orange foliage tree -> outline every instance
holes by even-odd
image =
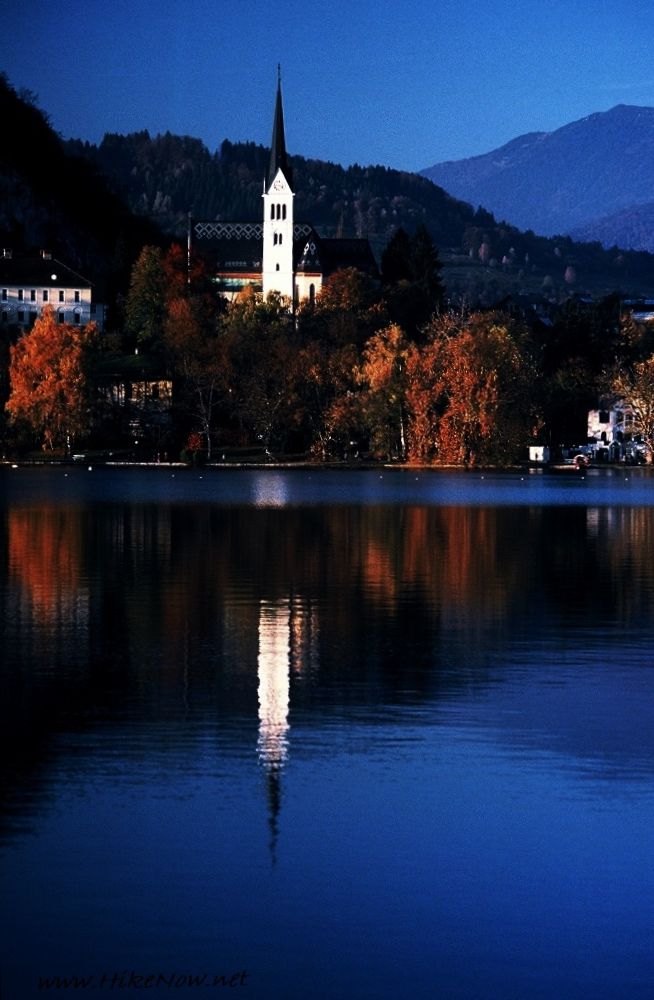
[[[52,449],[61,445],[69,446],[73,439],[89,429],[91,410],[86,373],[86,361],[96,333],[95,323],[83,327],[59,322],[51,309],[46,309],[33,326],[11,349],[9,374],[10,393],[6,408],[12,423],[24,425],[40,438],[44,448]]]
[[[467,317],[447,316],[436,319],[428,329],[428,342],[418,353],[407,359],[408,374],[407,405],[409,412],[409,455],[414,460],[460,465],[505,464],[521,456],[536,422],[534,402],[536,370],[529,353],[526,331],[520,324],[500,313],[483,314],[477,313]]]
[[[417,354],[417,348],[408,342],[401,328],[395,324],[391,324],[371,337],[365,345],[362,362],[357,371],[357,377],[362,390],[361,404],[372,452],[384,457],[405,459],[407,451],[405,401],[407,382],[407,364],[409,357]]]

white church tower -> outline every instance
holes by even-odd
[[[293,209],[292,172],[286,150],[281,90],[281,76],[278,68],[278,82],[268,174],[264,182],[263,205],[263,298],[273,291],[277,292],[293,301],[294,292],[293,243]]]

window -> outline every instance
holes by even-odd
[[[23,301],[24,299],[24,293],[23,289],[19,289],[18,292],[18,299],[19,301]]]
[[[17,312],[17,322],[20,324],[24,323],[25,314],[23,310],[21,310]]]
[[[604,410],[599,410],[599,423],[610,423],[610,416],[608,411]]]
[[[77,303],[81,302],[80,301],[80,291],[75,289],[74,294],[74,301]]]
[[[6,288],[2,289],[2,301],[7,301],[8,297],[8,291]]]
[[[312,282],[309,287],[309,299],[312,306],[315,302],[315,286]]]
[[[270,217],[272,221],[273,220],[275,219],[275,205],[273,204],[271,204],[271,213]]]
[[[8,315],[7,311],[2,310],[1,319],[2,323],[7,323],[8,319]]]
[[[277,203],[276,210],[276,216],[278,220],[281,218],[281,205]]]
[[[276,271],[280,271],[280,265],[278,262],[276,265]]]
[[[276,245],[277,245],[278,241],[278,236],[276,232],[275,232],[273,236],[273,244]]]
[[[30,301],[35,303],[36,299],[36,289],[31,289],[30,294]]]
[[[44,302],[48,302],[49,300],[49,293],[48,289],[43,289],[42,296],[42,301]]]
[[[60,289],[58,294],[59,302],[64,302],[65,300],[65,294],[63,289]]]
[[[58,322],[62,325],[65,321],[65,315],[63,311],[59,311],[58,316]]]
[[[74,316],[74,323],[79,326],[81,319],[81,315],[79,311],[75,311]]]
[[[287,208],[285,204],[282,207],[282,219],[286,219]]]

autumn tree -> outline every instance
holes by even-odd
[[[343,268],[330,275],[316,298],[315,307],[305,304],[299,311],[298,320],[305,339],[321,339],[334,345],[353,344],[359,351],[372,334],[388,322],[377,288],[369,276],[354,268]]]
[[[290,305],[280,296],[272,292],[264,301],[260,294],[249,290],[238,301],[232,304],[220,321],[220,335],[223,341],[227,390],[231,415],[249,435],[267,450],[273,448],[281,449],[285,446],[288,436],[297,426],[297,365],[298,343]]]
[[[500,313],[486,314],[477,313],[465,318],[449,316],[439,318],[430,325],[428,341],[415,357],[409,359],[409,386],[407,390],[407,406],[409,410],[409,454],[412,459],[459,465],[506,464],[520,457],[529,440],[535,419],[534,393],[535,371],[528,348],[526,332],[517,322]]]
[[[166,351],[172,365],[180,380],[178,391],[181,403],[193,422],[199,424],[205,439],[207,459],[211,459],[214,415],[217,409],[225,400],[227,393],[223,343],[217,335],[215,319],[206,310],[202,301],[188,295],[182,295],[172,299],[168,304],[164,325]]]
[[[417,349],[408,343],[400,327],[393,324],[376,333],[365,345],[362,362],[357,371],[357,379],[361,387],[360,404],[365,426],[369,434],[371,451],[388,459],[395,457],[404,460],[407,454],[405,398],[407,382],[407,359]]]
[[[647,460],[651,465],[654,454],[654,353],[647,358],[631,365],[615,369],[611,381],[611,388],[614,394],[628,405],[632,412],[632,423],[631,430],[633,434],[640,435],[647,448]]]
[[[12,423],[25,426],[41,439],[44,448],[69,447],[75,437],[83,434],[90,428],[91,410],[86,370],[89,353],[96,331],[94,323],[84,327],[59,322],[51,309],[46,309],[29,332],[25,333],[10,350],[10,393],[6,408]]]
[[[219,318],[225,307],[222,299],[216,293],[203,260],[194,258],[189,262],[185,251],[177,244],[173,244],[165,254],[162,263],[166,281],[165,308],[163,327],[163,345],[168,366],[176,378],[176,397],[180,407],[195,425],[199,426],[205,440],[207,458],[211,459],[214,416],[227,397],[226,365],[223,339],[219,334]]]
[[[360,407],[358,405],[358,387],[355,375],[360,356],[353,344],[332,345],[323,339],[312,339],[300,345],[297,357],[297,396],[301,414],[301,420],[306,432],[308,448],[323,461],[335,457],[344,457],[357,449],[363,433]]]

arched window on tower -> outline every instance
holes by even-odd
[[[273,235],[273,244],[276,245],[277,245],[278,240],[278,236],[276,232]]]
[[[283,206],[282,204],[282,219],[285,220],[287,215],[287,207],[285,203]]]
[[[315,304],[315,286],[312,282],[309,287],[309,300],[311,305]]]
[[[280,232],[278,239],[278,242],[281,246],[282,242],[282,235]]]
[[[276,212],[276,216],[278,220],[281,218],[281,205],[277,203]]]
[[[271,212],[270,216],[271,220],[274,220],[275,216],[275,205],[273,204],[271,204]]]

